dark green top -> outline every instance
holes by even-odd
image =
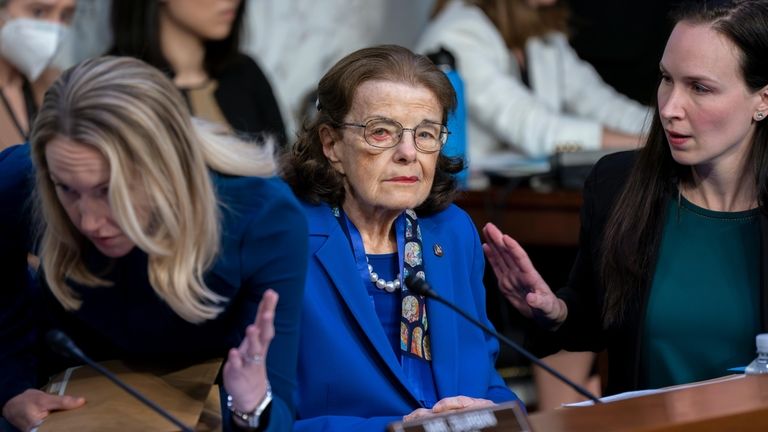
[[[644,326],[641,370],[649,389],[703,380],[726,375],[728,368],[747,365],[755,356],[755,336],[760,330],[760,231],[759,209],[737,212],[720,212],[701,208],[681,198],[680,203],[670,200],[647,307]]]

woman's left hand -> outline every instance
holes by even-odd
[[[267,386],[266,361],[269,346],[274,336],[274,323],[275,311],[278,300],[278,294],[269,288],[262,297],[254,323],[247,327],[245,337],[238,348],[233,348],[229,351],[227,361],[223,369],[223,378],[226,391],[232,397],[234,406],[239,412],[252,412],[264,398]]]
[[[458,411],[470,409],[475,409],[493,406],[496,404],[490,400],[465,396],[455,396],[441,399],[434,405],[432,409],[420,408],[403,417],[404,422],[410,421],[452,411]]]

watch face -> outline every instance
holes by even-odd
[[[240,412],[235,409],[230,407],[230,411],[232,412],[232,416],[234,420],[240,427],[245,428],[257,428],[259,425],[259,419],[260,415],[253,413],[244,413]]]
[[[246,413],[238,411],[234,406],[232,398],[229,394],[227,397],[227,407],[231,412],[236,423],[242,427],[253,428],[257,428],[260,424],[260,417],[271,403],[272,399],[272,393],[269,384],[267,387],[267,391],[263,399],[255,409],[251,412]]]
[[[247,420],[244,423],[247,427],[252,428],[257,428],[259,425],[260,415],[249,415]]]

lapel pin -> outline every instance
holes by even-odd
[[[443,253],[443,248],[438,244],[437,243],[433,245],[433,251],[436,256],[441,257],[443,256],[444,252]]]

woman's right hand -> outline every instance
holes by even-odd
[[[3,417],[14,426],[22,431],[28,431],[40,425],[47,416],[53,411],[68,410],[78,408],[85,404],[85,399],[81,397],[65,396],[54,395],[35,389],[29,389],[7,401],[2,410]]]
[[[502,233],[493,223],[487,223],[483,229],[486,241],[483,245],[484,251],[493,269],[499,284],[499,288],[505,296],[524,316],[544,322],[554,328],[559,327],[565,320],[567,316],[567,306],[562,300],[555,296],[553,292],[533,266],[527,254],[517,242],[509,236]]]

